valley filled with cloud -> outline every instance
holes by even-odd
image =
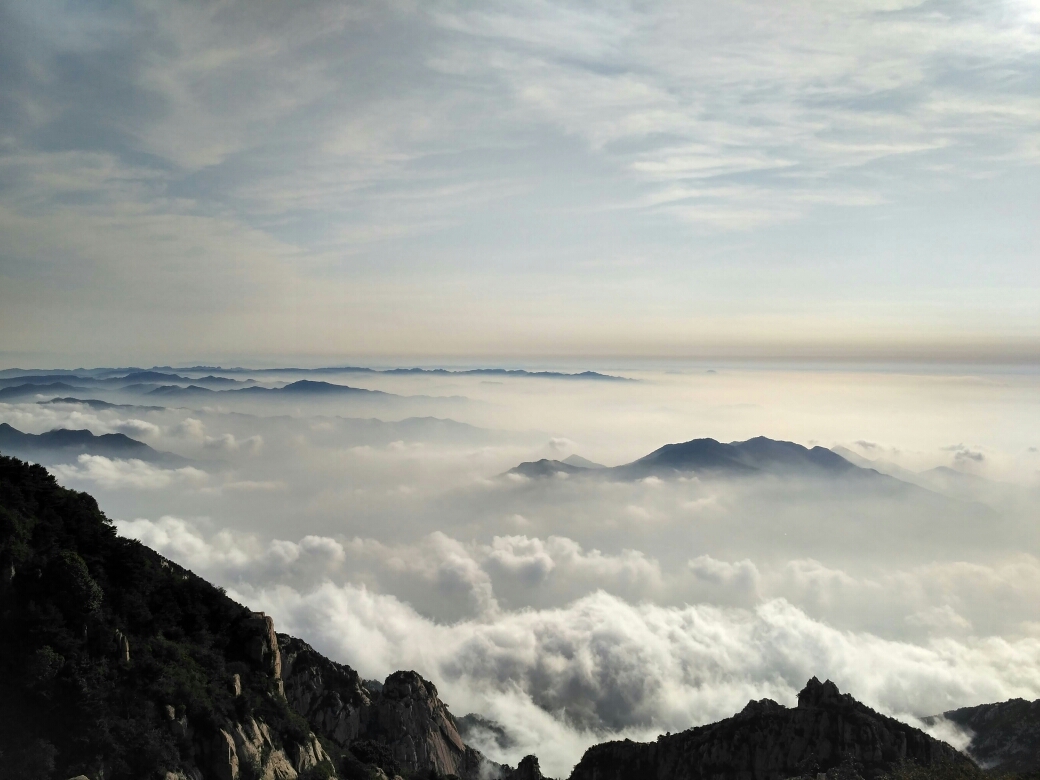
[[[603,370],[600,377],[420,372],[241,372],[158,370],[158,376],[84,372],[61,378],[62,389],[13,371],[1,378],[0,422],[29,437],[19,440],[67,486],[94,494],[119,529],[274,617],[278,626],[372,679],[409,667],[434,681],[455,713],[475,712],[505,727],[469,737],[490,757],[513,762],[536,748],[546,770],[565,775],[587,746],[614,736],[646,738],[727,717],[755,697],[790,703],[807,678],[828,677],[872,707],[912,720],[972,703],[1040,695],[1040,561],[1037,551],[1040,457],[1018,420],[1035,416],[1040,380],[1029,372],[720,367]],[[667,445],[703,438],[738,442],[760,436],[803,445],[755,468],[615,469]],[[46,439],[55,428],[92,432],[86,444]],[[829,447],[839,471],[812,467],[813,447]],[[928,728],[956,743],[965,736],[941,722]]]

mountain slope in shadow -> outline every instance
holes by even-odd
[[[723,721],[658,738],[655,743],[638,743],[627,740],[603,743],[589,749],[574,770],[570,780],[642,780],[646,778],[677,780],[776,780],[798,776],[818,777],[822,773],[840,773],[844,768],[846,777],[877,778],[906,762],[928,767],[939,767],[951,778],[979,773],[972,761],[949,745],[895,719],[880,714],[838,690],[832,681],[821,682],[813,677],[799,694],[797,708],[788,708],[768,699],[749,702],[742,712]]]
[[[137,542],[118,536],[91,496],[61,488],[44,468],[0,455],[0,779],[85,777],[89,780],[321,780],[390,777],[422,778],[454,776],[468,780],[510,777],[511,768],[491,762],[463,742],[454,719],[432,684],[413,672],[394,672],[377,691],[362,685],[356,671],[325,658],[301,641],[276,633],[272,619],[236,603],[221,590]]]

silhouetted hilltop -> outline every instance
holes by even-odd
[[[158,451],[144,443],[119,433],[95,435],[89,430],[58,429],[40,434],[29,434],[21,432],[6,423],[0,423],[0,452],[43,463],[69,462],[81,454],[96,455],[121,459],[134,459],[171,465],[187,463],[186,459],[171,453]]]
[[[656,743],[610,742],[590,747],[574,770],[570,780],[757,780],[776,780],[796,776],[813,776],[844,767],[848,772],[870,779],[896,769],[901,763],[911,762],[920,766],[948,768],[952,777],[961,772],[976,772],[976,765],[949,745],[895,719],[880,714],[840,692],[831,681],[820,683],[814,676],[799,694],[797,708],[790,709],[768,699],[749,702],[742,712],[724,721],[657,738]]]
[[[29,383],[6,387],[0,390],[0,401],[6,401],[38,395],[56,395],[70,392],[86,390],[86,388],[70,385],[64,382],[54,382],[43,384]]]
[[[546,459],[521,464],[510,471],[529,477],[546,477],[557,473],[594,475],[601,478],[620,479],[638,479],[650,476],[668,477],[691,473],[704,473],[728,475],[745,475],[764,473],[781,475],[832,476],[856,474],[873,477],[879,476],[874,470],[859,468],[831,450],[817,446],[810,449],[796,443],[757,437],[743,442],[723,443],[707,438],[666,445],[631,463],[611,468],[604,468],[594,464],[585,465],[582,459],[572,456],[563,461]]]

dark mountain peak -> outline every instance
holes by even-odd
[[[654,468],[673,469],[679,471],[702,470],[724,470],[747,471],[750,467],[740,461],[732,445],[724,444],[710,438],[702,438],[685,442],[666,445],[629,465],[631,467],[647,469]]]
[[[349,391],[359,391],[358,389],[345,385],[339,385],[323,381],[309,380],[298,380],[298,381],[290,383],[281,388],[282,392],[326,392]]]
[[[147,391],[147,395],[166,396],[174,396],[190,394],[209,394],[215,392],[211,389],[192,384],[187,386],[173,385],[162,385]],[[131,390],[142,389],[148,385],[131,385],[124,388],[124,390]]]
[[[410,699],[433,700],[438,698],[438,693],[435,685],[431,682],[426,680],[415,671],[396,671],[386,678],[380,694],[385,698],[393,700]]]
[[[738,716],[676,734],[659,737],[655,743],[621,741],[604,743],[590,748],[573,771],[570,780],[633,780],[652,777],[680,780],[736,780],[751,777],[760,780],[778,780],[801,775],[822,773],[849,763],[863,778],[877,778],[905,761],[923,766],[944,765],[956,770],[977,771],[976,765],[949,745],[895,719],[883,716],[846,694],[841,694],[831,680],[822,683],[814,676],[799,695],[797,708],[788,708],[770,700],[751,701]]]
[[[58,394],[73,391],[83,390],[84,388],[73,386],[63,382],[55,382],[46,384],[26,383],[0,389],[0,400],[8,398],[14,398],[40,394]]]
[[[39,435],[24,433],[6,424],[0,424],[0,449],[6,453],[42,462],[67,462],[67,458],[82,454],[103,456],[111,458],[135,459],[172,464],[188,463],[187,459],[170,453],[158,451],[146,444],[120,433],[113,433],[97,435],[86,429],[55,429]]]
[[[821,683],[815,676],[809,680],[804,688],[798,695],[798,708],[807,709],[841,705],[853,705],[857,704],[850,694],[841,694],[835,683],[829,680]]]
[[[322,381],[304,379],[287,384],[280,388],[268,388],[257,386],[253,386],[224,392],[252,394],[262,393],[323,395],[344,394],[388,395],[381,391],[377,391],[359,388]]]
[[[124,376],[118,378],[118,381],[123,381],[131,383],[171,382],[190,381],[185,377],[175,374],[149,370],[150,371],[138,371],[129,373]]]
[[[722,443],[712,438],[701,438],[679,443],[668,444],[633,462],[612,468],[595,468],[595,463],[583,468],[583,459],[572,457],[562,461],[544,459],[516,467],[511,471],[533,477],[551,476],[560,472],[573,473],[596,473],[597,477],[620,479],[637,479],[652,476],[667,477],[691,473],[702,473],[735,476],[761,473],[785,476],[831,477],[850,473],[875,474],[871,471],[859,468],[829,449],[817,446],[809,448],[796,443],[760,436],[741,442]]]
[[[767,714],[772,714],[785,709],[782,705],[775,701],[767,698],[759,700],[750,700],[736,717],[752,717]]]
[[[561,473],[566,475],[583,473],[599,470],[571,464],[563,461],[542,458],[537,461],[521,463],[506,473],[520,475],[532,478],[554,476]]]

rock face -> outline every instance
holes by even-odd
[[[443,775],[456,775],[463,778],[499,777],[509,769],[490,761],[464,743],[455,720],[438,696],[436,686],[411,670],[392,673],[379,688],[366,686],[354,670],[323,657],[303,641],[282,634],[278,638],[282,659],[282,673],[286,701],[297,712],[304,716],[314,732],[324,735],[345,751],[356,740],[369,740],[386,745],[401,769],[410,772],[426,772],[432,769]]]
[[[273,619],[233,601],[224,592],[139,543],[119,536],[91,497],[61,488],[45,469],[0,455],[0,755],[0,778],[84,777],[117,780],[163,777],[167,780],[294,780],[299,777],[371,776],[379,769],[426,777],[432,772],[475,780],[499,777],[505,770],[464,745],[454,720],[432,685],[413,672],[392,674],[384,686],[363,684],[356,672],[322,657],[303,642],[276,634]]]
[[[480,754],[467,748],[458,732],[454,719],[438,696],[435,686],[413,671],[400,671],[392,674],[385,681],[381,693],[373,702],[365,727],[366,736],[387,744],[403,768],[414,771],[424,767],[432,767],[442,774],[454,774],[464,778],[479,772]]]
[[[984,768],[1001,772],[1031,773],[1040,768],[1040,699],[1032,702],[1021,699],[1013,699],[1005,702],[963,708],[946,712],[943,717],[969,731],[973,735],[967,751]]]
[[[245,635],[243,643],[250,661],[258,668],[265,672],[283,695],[282,686],[282,664],[279,644],[273,620],[262,612],[253,612],[250,617],[242,622],[241,630]]]
[[[822,773],[850,762],[863,777],[875,777],[905,759],[925,766],[944,762],[971,769],[973,763],[950,746],[892,718],[885,717],[840,692],[832,682],[821,683],[813,677],[799,695],[797,708],[790,709],[770,700],[749,703],[742,712],[732,718],[669,736],[658,737],[657,743],[609,742],[590,748],[572,773],[571,780],[757,780],[777,780],[794,776]]]
[[[277,635],[282,663],[281,672],[286,699],[290,706],[307,720],[312,729],[327,736],[344,749],[362,733],[362,718],[367,716],[371,703],[368,693],[361,683],[359,675],[351,668],[332,661],[319,654],[303,641],[286,635]]]
[[[518,766],[513,772],[506,776],[505,780],[547,780],[541,773],[538,758],[532,755],[528,755],[521,760]]]

